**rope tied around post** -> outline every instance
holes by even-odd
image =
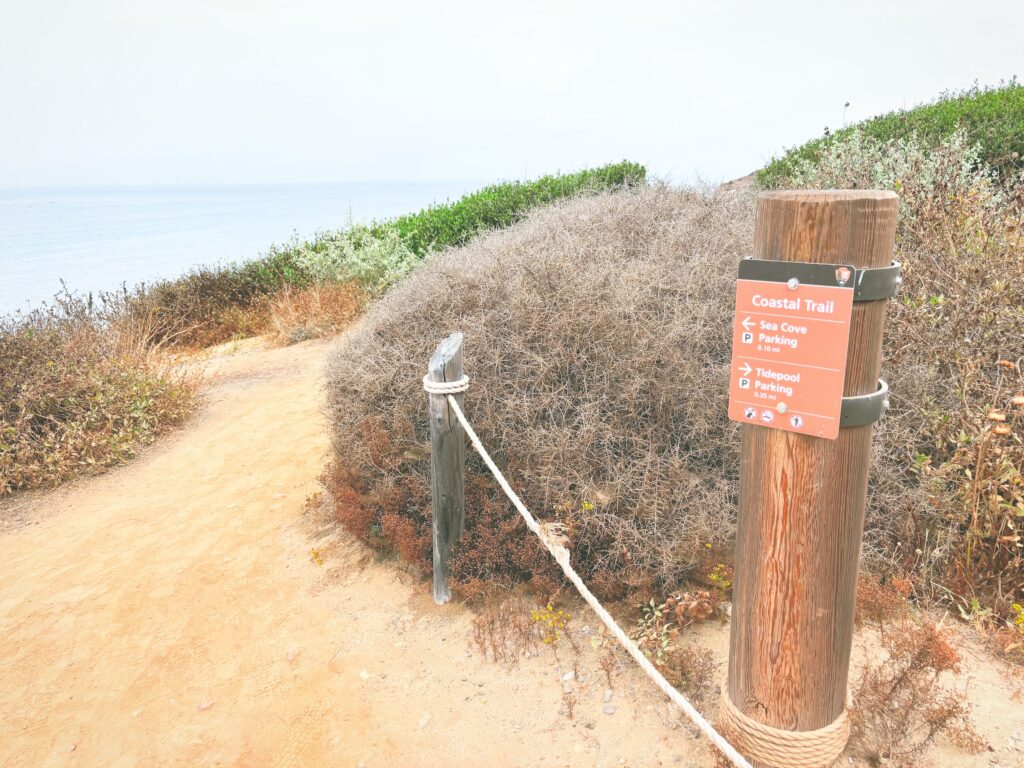
[[[746,715],[733,703],[728,693],[727,686],[723,683],[720,703],[719,724],[752,759],[774,766],[785,766],[789,768],[820,768],[831,765],[843,752],[849,739],[850,725],[848,713],[846,709],[831,723],[819,729],[808,731],[793,731],[769,726]]]
[[[436,395],[446,395],[463,393],[468,391],[470,379],[469,375],[463,374],[460,379],[451,382],[443,381],[445,382],[431,381],[429,378],[429,373],[423,377],[422,381],[424,390],[429,394]]]

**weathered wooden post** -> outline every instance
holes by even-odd
[[[898,198],[894,193],[877,191],[790,191],[763,193],[758,200],[753,257],[746,271],[751,288],[738,291],[730,416],[743,422],[740,499],[728,681],[722,713],[736,747],[760,766],[791,768],[829,765],[844,747],[849,731],[845,712],[857,580],[873,422],[887,404],[884,385],[879,382],[882,337],[888,299],[899,282],[899,265],[892,262]],[[832,273],[831,290],[852,288],[844,322],[849,322],[848,346],[843,350],[815,348],[813,338],[846,333],[839,320],[813,316],[814,301],[805,306],[801,298],[828,284]],[[841,409],[829,416],[831,380],[841,389]],[[837,290],[840,299],[830,308],[839,316],[848,295]],[[795,267],[791,262],[810,262],[829,267]],[[767,296],[792,296],[794,305]]]
[[[431,479],[433,534],[433,590],[435,602],[440,605],[449,601],[451,597],[449,582],[449,560],[454,545],[463,534],[465,506],[464,486],[465,430],[450,411],[446,394],[428,394],[431,435]],[[463,381],[463,335],[455,332],[440,343],[430,359],[424,383],[445,383],[452,384]],[[461,407],[463,395],[457,392],[454,396]]]

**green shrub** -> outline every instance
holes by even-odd
[[[394,225],[385,224],[372,227],[354,225],[342,231],[322,234],[313,241],[295,247],[293,257],[296,264],[313,279],[322,282],[351,282],[370,294],[382,291],[412,270],[421,260],[406,244]]]
[[[529,182],[510,182],[493,185],[470,194],[453,203],[432,206],[420,212],[367,226],[354,224],[341,231],[322,233],[311,241],[292,244],[287,252],[303,274],[321,281],[352,281],[369,294],[379,293],[407,274],[430,252],[462,244],[481,231],[506,227],[518,221],[532,209],[564,198],[642,184],[647,174],[644,166],[624,162],[567,175],[546,176]]]
[[[1024,87],[1012,79],[1009,83],[992,88],[975,87],[961,92],[943,94],[935,102],[907,110],[895,111],[831,133],[788,151],[781,158],[776,158],[757,173],[757,181],[765,187],[789,186],[795,167],[804,162],[816,162],[823,150],[831,144],[859,131],[870,140],[882,141],[897,140],[916,134],[925,147],[935,146],[958,129],[962,131],[968,144],[979,144],[978,159],[1001,176],[1013,176],[1024,167]]]
[[[530,182],[509,182],[490,186],[462,198],[455,203],[430,207],[418,213],[400,217],[393,222],[405,243],[420,256],[441,248],[463,244],[482,230],[507,227],[519,220],[532,209],[567,197],[642,184],[646,177],[646,169],[641,165],[624,161],[620,163],[567,175],[545,176]]]

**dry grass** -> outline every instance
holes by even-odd
[[[513,666],[525,655],[536,655],[541,647],[542,634],[539,624],[531,618],[532,603],[519,597],[509,597],[503,600],[492,594],[492,599],[486,602],[474,616],[471,642],[481,654],[492,662]]]
[[[149,326],[141,319],[115,315],[80,298],[64,295],[50,307],[24,315],[0,318],[0,496],[27,488],[55,485],[75,475],[90,473],[125,460],[160,433],[181,422],[192,408],[197,381],[162,362],[159,351],[148,344]]]
[[[365,307],[367,295],[353,283],[318,283],[302,288],[297,288],[287,285],[267,301],[271,334],[279,343],[288,344],[335,334],[350,325]]]

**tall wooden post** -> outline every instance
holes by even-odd
[[[855,596],[863,526],[872,425],[840,429],[838,440],[827,440],[751,424],[742,427],[741,476],[734,596],[727,693],[734,705],[750,719],[786,731],[810,731],[826,727],[842,714],[846,703]],[[753,255],[756,259],[844,264],[871,268],[889,266],[893,253],[898,199],[894,193],[874,191],[786,191],[761,194],[758,202]],[[845,377],[844,397],[875,392],[878,383],[886,300],[854,303]]]
[[[446,395],[429,394],[429,413],[431,432],[431,477],[433,536],[433,590],[435,602],[440,605],[449,601],[451,597],[449,582],[449,560],[454,545],[462,535],[464,525],[465,503],[464,488],[465,432],[455,416],[451,414]],[[432,382],[457,382],[463,377],[463,335],[455,332],[439,344],[429,361],[427,379]],[[462,406],[463,394],[455,394],[456,401]]]

